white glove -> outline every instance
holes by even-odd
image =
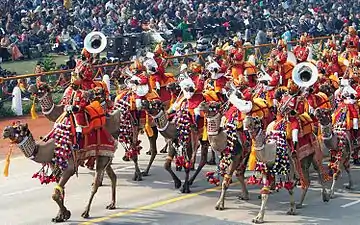
[[[73,106],[71,105],[67,105],[65,109],[67,112],[72,112]]]

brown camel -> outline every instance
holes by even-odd
[[[149,101],[145,100],[142,103],[143,109],[147,111],[153,118],[158,130],[163,137],[168,140],[171,140],[172,144],[169,144],[169,150],[164,167],[170,174],[174,181],[175,187],[176,189],[181,187],[181,181],[172,170],[171,163],[176,155],[176,151],[174,145],[178,145],[177,140],[177,130],[175,125],[173,121],[169,121],[167,113],[165,111],[163,103],[158,100]],[[201,140],[200,135],[197,131],[192,130],[192,140],[200,140],[201,147],[201,157],[199,165],[191,178],[189,179],[190,169],[185,169],[185,180],[182,189],[182,193],[190,193],[190,187],[201,170],[205,166],[207,158],[208,148],[209,147],[208,142]],[[191,158],[192,165],[196,164],[195,163],[196,155],[196,151],[198,147],[197,141],[193,142],[188,149],[187,154],[189,158]]]
[[[215,209],[218,210],[225,210],[225,198],[226,192],[229,187],[231,180],[231,178],[235,171],[237,177],[240,182],[242,189],[242,195],[239,196],[240,199],[245,200],[249,200],[249,193],[246,184],[244,175],[249,154],[243,155],[243,145],[241,141],[237,140],[236,145],[236,155],[232,157],[231,162],[224,177],[222,184],[222,188],[220,197],[216,204]],[[224,131],[220,126],[222,116],[220,108],[222,103],[216,102],[212,102],[210,103],[202,103],[201,107],[206,114],[207,124],[208,139],[211,146],[214,151],[221,155],[224,151],[227,145],[227,135]]]
[[[56,105],[53,101],[49,86],[43,83],[39,88],[35,85],[31,85],[29,88],[29,92],[33,93],[37,98],[40,104],[43,113],[51,122],[55,122],[60,115],[64,112],[64,106],[60,104]],[[145,171],[141,172],[140,168],[138,164],[138,156],[131,157],[135,165],[135,170],[133,180],[136,181],[141,181],[143,176],[147,176],[157,153],[157,144],[158,132],[155,125],[153,128],[154,134],[152,137],[148,137],[150,145],[150,149],[151,155],[149,163]],[[119,128],[121,113],[118,109],[116,109],[109,113],[106,119],[105,129],[116,139],[120,134]],[[129,161],[130,159],[125,156],[123,158],[124,161]]]
[[[335,124],[333,128],[330,114],[330,110],[319,108],[315,110],[315,115],[319,121],[320,125],[321,133],[322,137],[325,147],[332,151],[331,158],[332,164],[331,168],[334,172],[333,175],[333,182],[331,187],[330,194],[331,198],[333,198],[335,193],[335,185],[343,169],[347,172],[349,181],[348,185],[345,185],[345,188],[351,189],[353,184],[350,171],[350,165],[351,151],[353,147],[354,147],[350,138],[351,137],[349,131],[342,129],[340,124]],[[343,143],[341,148],[340,142]]]
[[[54,165],[52,160],[54,156],[55,142],[52,138],[46,142],[40,141],[36,143],[29,129],[27,124],[17,124],[19,125],[6,127],[3,132],[3,138],[9,138],[12,142],[16,144],[26,157],[40,164],[47,163],[51,164],[54,169]],[[101,150],[96,157],[96,169],[94,185],[93,185],[89,201],[84,211],[81,216],[84,218],[89,218],[89,213],[92,201],[97,191],[101,181],[101,175],[105,170],[111,181],[112,195],[110,204],[105,208],[111,210],[116,208],[116,182],[117,178],[111,166],[111,162],[113,158],[113,154],[109,154],[109,151],[103,154]],[[75,157],[69,159],[67,168],[61,172],[57,178],[57,185],[51,198],[59,205],[59,211],[56,217],[51,220],[54,222],[63,222],[68,220],[71,216],[71,212],[64,206],[65,196],[65,186],[69,179],[74,175],[77,170],[76,165],[78,164],[75,152]],[[114,151],[115,153],[116,145]]]
[[[249,132],[253,142],[253,146],[256,152],[257,161],[266,165],[266,171],[272,171],[275,164],[275,159],[277,156],[277,149],[278,145],[277,138],[281,137],[281,133],[276,139],[274,135],[279,131],[273,130],[273,128],[275,121],[269,125],[266,131],[263,130],[261,122],[258,118],[246,116],[244,122]],[[297,183],[294,179],[294,175],[299,173],[295,168],[295,160],[291,157],[290,161],[290,166],[287,171],[285,176],[286,181],[291,185],[286,187],[290,195],[290,208],[287,215],[296,215],[296,208],[301,208],[303,204],[308,188],[308,186],[303,189],[299,205],[295,205],[294,193],[294,189]],[[330,200],[330,196],[327,192],[324,183],[324,178],[323,178],[319,168],[319,164],[315,159],[315,153],[313,153],[308,156],[300,160],[301,166],[306,182],[310,182],[310,167],[312,164],[318,174],[319,182],[322,187],[322,198],[324,202],[328,202]],[[261,197],[262,201],[260,210],[257,216],[253,220],[254,223],[264,223],[264,218],[265,210],[270,191],[270,182],[268,178],[275,176],[269,172],[262,172],[262,179],[264,186],[261,192]],[[287,142],[285,134],[284,136],[283,134],[282,141]],[[287,153],[290,157],[290,149],[287,147]],[[320,149],[319,143],[312,143],[317,144]]]

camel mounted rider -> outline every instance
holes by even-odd
[[[303,137],[307,134],[312,132],[312,121],[310,117],[305,110],[306,100],[303,95],[299,87],[291,80],[288,85],[288,93],[284,95],[281,99],[279,103],[278,112],[278,119],[285,119],[289,123],[291,131],[291,137],[291,141],[290,145],[292,154],[296,156],[299,145],[299,138]],[[302,140],[304,141],[310,143],[310,140]],[[305,123],[301,123],[304,121],[305,119]]]
[[[344,51],[343,57],[350,61],[352,59],[357,57],[358,56],[359,44],[359,37],[358,37],[356,29],[354,27],[350,26],[348,29],[348,33],[344,38],[342,47],[345,48],[345,53]]]
[[[344,74],[344,72],[341,65],[339,61],[339,55],[337,49],[336,42],[333,35],[333,38],[328,40],[327,44],[326,45],[327,49],[325,49],[323,54],[326,59],[327,59],[326,70],[328,76],[334,75],[336,72],[338,77],[342,77]]]
[[[308,47],[307,44],[307,34],[303,34],[300,38],[299,40],[299,44],[294,47],[293,52],[297,60],[297,63],[306,62],[308,58],[310,52]]]
[[[268,71],[267,71],[270,75],[273,73],[277,72],[279,75],[280,79],[278,80],[279,84],[279,86],[283,86],[281,85],[287,86],[287,82],[288,78],[285,77],[285,70],[284,66],[287,61],[287,45],[285,41],[281,39],[278,42],[277,47],[272,50],[270,55],[270,59],[267,67]]]
[[[342,124],[346,130],[350,132],[354,145],[359,145],[357,140],[359,136],[359,107],[357,103],[358,98],[357,93],[351,86],[348,80],[342,80],[342,86],[340,90],[339,88],[338,95],[340,98],[336,109],[333,114],[332,121],[333,119],[333,124]],[[360,163],[357,154],[353,154],[354,163],[358,164]]]
[[[271,118],[272,117],[275,118],[277,109],[276,110],[277,101],[275,97],[275,93],[277,86],[278,88],[280,77],[279,79],[278,73],[272,73],[270,76],[268,73],[264,73],[257,79],[258,83],[257,89],[255,90],[253,98],[259,98],[264,99],[269,107],[272,114]]]
[[[182,96],[173,104],[169,110],[169,113],[172,114],[180,109],[185,107],[188,111],[192,119],[192,123],[191,126],[195,129],[200,129],[199,125],[200,119],[204,116],[201,111],[200,103],[204,101],[205,99],[203,95],[204,79],[201,74],[195,79],[192,77],[184,77],[180,82],[180,87],[182,91]],[[193,81],[197,81],[197,84]]]
[[[212,62],[207,66],[207,70],[208,70],[210,74],[210,78],[208,78],[205,82],[204,88],[205,88],[204,92],[204,96],[210,101],[211,100],[224,103],[227,99],[226,94],[227,93],[226,86],[229,80],[226,76],[227,71],[227,67],[224,63],[221,67],[217,62]]]

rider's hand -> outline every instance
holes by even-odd
[[[72,112],[73,108],[73,106],[72,105],[68,105],[68,107],[67,105],[65,110],[68,112]]]

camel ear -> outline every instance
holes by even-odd
[[[28,128],[28,124],[26,123],[25,122],[24,126],[27,130]]]

